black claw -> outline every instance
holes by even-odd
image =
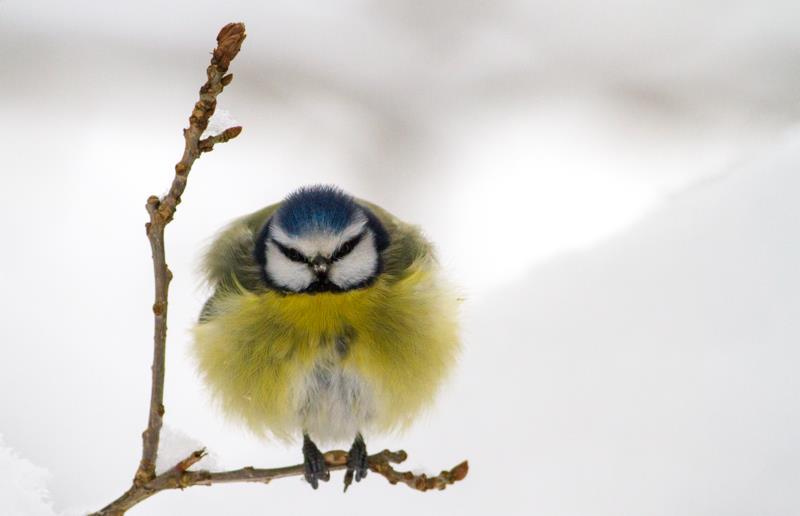
[[[357,483],[367,476],[368,468],[368,456],[365,444],[360,432],[356,437],[348,454],[347,461],[347,469],[344,480],[344,487],[345,493],[355,477]]]
[[[313,489],[318,489],[318,480],[327,481],[330,479],[330,473],[323,455],[307,434],[304,434],[303,449],[305,476],[306,482],[307,480]]]

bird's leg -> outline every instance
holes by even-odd
[[[305,478],[314,489],[318,489],[318,480],[327,481],[330,479],[330,473],[323,455],[317,446],[310,438],[308,434],[304,432],[303,437],[303,452],[304,460]]]
[[[348,453],[347,462],[347,469],[344,480],[344,491],[346,492],[355,477],[356,482],[359,482],[366,477],[368,470],[368,456],[365,443],[361,434],[358,433]]]

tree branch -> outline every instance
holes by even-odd
[[[240,482],[268,483],[275,479],[304,475],[304,464],[267,469],[247,467],[236,470],[217,472],[189,469],[205,456],[205,449],[198,450],[157,476],[155,468],[164,413],[163,397],[164,389],[168,294],[172,275],[166,263],[164,239],[165,227],[171,222],[186,187],[188,175],[194,163],[202,153],[212,151],[216,144],[226,142],[238,136],[243,131],[241,127],[231,127],[218,134],[201,139],[216,108],[216,98],[232,80],[233,76],[226,73],[231,62],[237,55],[246,36],[244,23],[231,23],[222,28],[217,38],[217,44],[207,71],[207,80],[200,90],[199,98],[189,118],[189,127],[183,130],[185,143],[183,156],[175,166],[175,175],[168,193],[162,198],[151,196],[147,201],[146,208],[150,219],[145,229],[151,246],[155,281],[154,320],[154,351],[152,367],[151,396],[147,429],[142,434],[142,456],[130,488],[118,498],[91,516],[121,516],[130,508],[161,491],[172,489],[182,489],[193,486]],[[466,461],[433,477],[397,471],[390,464],[406,461],[406,452],[385,450],[368,457],[370,470],[384,477],[392,484],[403,483],[416,490],[442,489],[466,477],[469,468]],[[330,470],[346,469],[347,451],[334,450],[323,454]]]
[[[187,469],[205,456],[205,450],[199,450],[194,452],[171,469],[157,476],[150,481],[140,486],[134,486],[112,503],[90,516],[103,516],[120,515],[138,503],[164,490],[181,489],[200,485],[207,486],[226,483],[269,483],[273,480],[304,475],[304,464],[297,464],[292,466],[273,468],[259,468],[247,467],[236,470],[217,472],[203,470],[191,471]],[[466,461],[449,470],[429,478],[425,475],[415,475],[409,472],[399,472],[393,469],[391,464],[406,461],[407,455],[405,451],[394,452],[385,450],[368,457],[370,470],[385,477],[392,485],[401,482],[414,489],[425,491],[431,489],[441,490],[465,477],[468,471],[468,465]],[[346,469],[347,452],[342,450],[332,450],[324,454],[327,465],[331,471]]]
[[[161,199],[155,196],[149,198],[146,206],[150,219],[146,229],[152,252],[155,282],[155,300],[153,305],[154,321],[154,355],[152,367],[152,385],[148,425],[142,435],[143,443],[142,456],[133,484],[141,485],[155,478],[155,466],[164,410],[163,402],[168,302],[168,290],[172,275],[166,264],[164,238],[165,227],[172,219],[186,187],[188,175],[194,163],[201,153],[211,151],[215,143],[227,141],[239,135],[242,127],[229,128],[219,135],[200,140],[216,107],[216,98],[232,80],[232,75],[225,75],[232,59],[236,56],[246,35],[244,25],[239,22],[227,25],[220,31],[210,64],[207,69],[207,81],[200,89],[199,98],[189,118],[189,127],[183,131],[185,143],[183,156],[175,166],[175,175],[168,193]]]

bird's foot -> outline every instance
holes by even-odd
[[[365,444],[362,435],[358,433],[348,453],[347,462],[347,470],[344,479],[344,491],[346,492],[348,488],[351,484],[354,478],[357,483],[366,477],[369,467],[368,460],[368,456]]]
[[[303,449],[305,476],[306,481],[311,485],[313,489],[317,489],[319,480],[326,481],[330,480],[330,473],[323,454],[307,434],[304,434]]]

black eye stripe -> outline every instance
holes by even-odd
[[[303,254],[296,250],[285,246],[273,239],[270,241],[275,244],[282,254],[292,261],[300,263],[307,263],[308,260],[306,258]]]
[[[351,252],[361,241],[365,234],[364,232],[363,232],[352,238],[340,246],[334,253],[331,258],[332,262],[338,260],[342,258]]]

